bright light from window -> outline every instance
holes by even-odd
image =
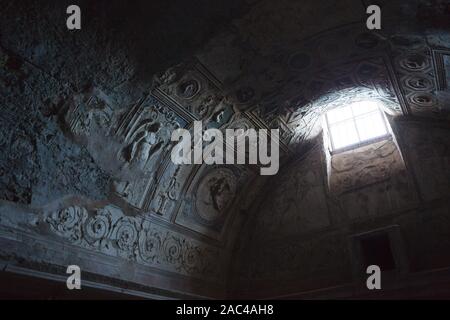
[[[387,137],[389,134],[386,121],[376,102],[372,101],[364,101],[354,103],[350,105],[332,110],[326,113],[326,121],[333,151],[351,146],[357,146],[363,143],[371,141],[380,138]]]

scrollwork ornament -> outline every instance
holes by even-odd
[[[141,219],[133,217],[124,216],[121,211],[109,206],[88,212],[87,208],[76,206],[72,206],[52,212],[42,220],[49,225],[51,231],[60,237],[69,240],[72,244],[100,252],[112,256],[122,258],[145,265],[149,265],[188,275],[200,275],[210,277],[217,277],[218,262],[217,250],[210,249],[174,232],[153,227]]]
[[[81,207],[76,206],[72,206],[58,211],[53,212],[50,216],[46,218],[46,222],[50,224],[51,229],[56,233],[72,242],[79,242],[83,239],[82,224],[86,219],[88,214],[86,209]]]
[[[199,249],[195,247],[191,247],[193,248],[185,248],[184,252],[183,253],[183,264],[185,268],[189,271],[191,271],[199,267],[202,261],[201,257],[201,253]]]
[[[138,240],[138,230],[135,221],[127,217],[123,217],[117,221],[113,228],[113,238],[116,245],[121,255],[125,255],[126,258],[131,259],[135,257]]]
[[[140,256],[145,262],[154,263],[157,261],[159,254],[161,250],[161,242],[162,244],[161,236],[156,232],[152,230],[142,230],[140,234],[139,241],[139,252]]]
[[[163,248],[162,252],[163,250],[164,257],[167,262],[171,264],[173,264],[179,261],[181,257],[182,252],[182,248],[181,244],[179,240],[172,236],[169,236],[164,239]]]
[[[96,215],[92,217],[88,218],[84,226],[85,234],[85,239],[90,245],[94,245],[103,240],[108,238],[112,225],[112,221],[111,214],[108,210],[103,208],[97,211]]]

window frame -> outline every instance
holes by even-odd
[[[378,142],[386,140],[392,140],[392,134],[388,123],[384,113],[378,104],[376,111],[374,110],[355,116],[352,106],[350,108],[352,115],[350,118],[338,121],[332,124],[329,123],[328,115],[329,109],[324,115],[327,138],[329,146],[329,151],[331,155],[336,154],[355,149],[372,144]],[[357,118],[363,117],[368,115],[372,113],[378,113],[381,117],[384,128],[386,134],[377,137],[371,138],[361,141],[361,139],[357,124],[356,122]],[[344,122],[352,122],[355,128],[357,136],[359,141],[343,147],[335,148],[333,139],[332,134],[330,129],[335,125]],[[358,102],[353,102],[345,107],[348,107]],[[339,107],[332,109],[333,110],[338,109]],[[360,100],[359,103],[365,102]]]

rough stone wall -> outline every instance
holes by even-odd
[[[346,0],[318,6],[316,1],[198,1],[194,4],[182,0],[168,3],[138,1],[130,5],[123,1],[81,1],[83,16],[83,32],[67,32],[65,24],[67,1],[2,1],[0,15],[0,173],[0,211],[2,254],[5,265],[60,275],[67,264],[77,263],[96,279],[104,283],[119,283],[118,287],[142,285],[138,290],[158,289],[202,296],[223,297],[228,278],[225,271],[232,260],[229,249],[240,239],[240,223],[246,219],[254,199],[266,195],[258,193],[267,181],[257,176],[259,168],[251,166],[173,166],[170,161],[169,133],[176,127],[192,128],[193,121],[202,119],[208,128],[276,128],[280,129],[282,159],[286,161],[311,148],[320,129],[316,124],[324,110],[359,99],[382,99],[391,115],[407,114],[435,118],[449,117],[446,97],[449,36],[436,25],[422,33],[404,23],[398,28],[399,18],[417,14],[418,1],[391,1],[386,5],[385,34],[368,33],[363,22],[366,12],[360,0]],[[278,221],[266,212],[255,224],[269,237],[280,237],[279,247],[272,247],[268,253],[259,247],[241,260],[253,269],[252,254],[273,254],[274,261],[285,259],[283,248],[286,235],[305,234],[304,253],[323,245],[307,232],[332,228],[369,211],[371,215],[404,207],[414,196],[409,178],[400,175],[395,183],[376,183],[359,194],[349,193],[340,201],[328,194],[323,154],[316,147],[298,167],[298,174],[275,193],[268,207],[280,212]],[[434,186],[422,185],[417,192],[425,199],[432,199],[445,192],[445,177],[435,183],[428,175],[435,174],[442,150],[438,148],[414,173]],[[334,235],[325,250],[340,262],[336,265],[344,278],[348,276],[347,261],[338,257],[346,248],[342,237]],[[440,1],[432,1],[436,6],[426,7],[430,15],[421,17],[421,28],[432,22],[434,10],[442,16]],[[328,269],[326,261],[313,262],[301,271],[306,275]],[[295,248],[286,255],[297,262],[285,267],[294,272],[305,263]],[[342,206],[355,206],[348,218]],[[259,235],[249,232],[256,245],[260,242]],[[380,193],[388,196],[389,201],[378,201]],[[304,207],[317,214],[311,218]],[[249,9],[248,13],[228,23]]]
[[[86,93],[95,88],[107,96],[111,108],[125,108],[147,95],[151,88],[154,75],[186,58],[217,29],[222,26],[215,18],[220,14],[225,24],[228,17],[221,12],[228,12],[230,17],[239,11],[239,5],[231,2],[219,2],[212,8],[198,4],[190,8],[182,1],[162,6],[139,0],[132,6],[119,1],[83,1],[79,4],[83,9],[83,32],[68,32],[66,28],[66,8],[70,3],[66,1],[40,1],[24,1],[12,2],[6,1],[2,4],[0,28],[0,83],[2,110],[1,122],[2,168],[1,190],[2,198],[24,203],[42,203],[46,201],[44,194],[57,198],[62,195],[76,194],[90,196],[94,199],[104,198],[110,181],[107,173],[98,166],[83,146],[79,146],[67,136],[62,118],[65,104],[75,95]],[[187,7],[197,14],[190,22],[179,19],[186,14]],[[174,36],[186,43],[181,50],[170,45]],[[126,24],[127,20],[133,20],[134,25]],[[204,27],[214,21],[214,26]]]
[[[139,292],[155,288],[207,296],[223,296],[222,258],[219,253],[223,244],[216,240],[222,236],[225,211],[230,209],[230,197],[224,199],[226,207],[210,214],[211,205],[203,208],[207,229],[192,217],[184,219],[186,227],[179,227],[171,213],[181,208],[191,216],[191,202],[185,202],[181,194],[185,181],[190,181],[198,172],[193,189],[202,181],[206,188],[223,173],[229,178],[224,183],[234,184],[231,196],[241,187],[233,179],[239,172],[244,182],[252,175],[245,170],[212,173],[189,165],[181,170],[168,164],[170,130],[188,125],[186,120],[150,93],[159,85],[164,85],[159,77],[168,67],[190,59],[193,53],[231,18],[242,13],[246,5],[237,1],[201,2],[190,4],[184,1],[160,2],[136,1],[132,5],[121,1],[81,1],[77,4],[82,8],[82,32],[71,32],[66,29],[66,9],[70,1],[1,1],[0,24],[0,177],[2,264],[58,276],[65,274],[65,266],[76,263],[89,275],[105,284],[120,283],[118,287],[141,286]],[[205,269],[192,272],[200,260],[204,261]]]

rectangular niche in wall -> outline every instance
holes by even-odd
[[[383,275],[387,276],[400,275],[406,273],[408,269],[408,264],[399,226],[395,225],[362,233],[350,236],[350,250],[354,275],[356,279],[366,278],[366,271],[368,266],[373,265],[379,266]]]
[[[376,234],[364,237],[359,240],[360,242],[363,264],[364,269],[371,265],[377,265],[381,268],[379,269],[388,271],[396,269],[396,266],[392,251],[389,235],[386,233],[374,233]]]

